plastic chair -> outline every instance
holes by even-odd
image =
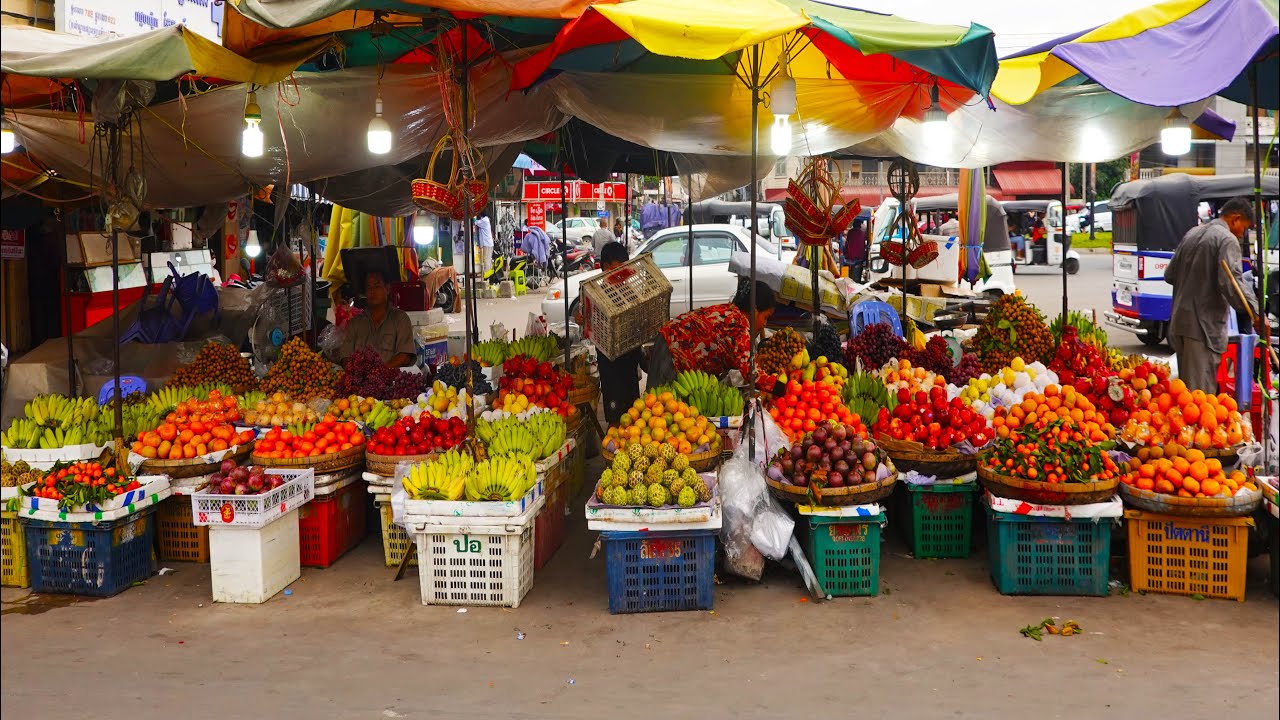
[[[1254,364],[1257,351],[1259,336],[1255,334],[1240,334],[1235,311],[1229,309],[1227,320],[1228,346],[1221,359],[1217,375],[1220,392],[1232,393],[1241,411],[1247,411],[1253,406],[1255,398],[1254,377]]]
[[[878,323],[888,323],[896,334],[901,337],[903,333],[900,320],[896,311],[886,303],[878,301],[863,301],[850,308],[850,329],[851,337],[858,335],[866,326]]]
[[[145,381],[139,377],[133,376],[121,376],[119,387],[121,391],[121,397],[127,397],[132,394],[137,393],[145,393],[147,388]],[[100,405],[106,406],[116,394],[116,387],[112,381],[108,381],[100,390],[98,401]]]
[[[147,305],[151,295],[151,285],[144,286],[144,294],[139,303],[139,312],[133,324],[122,332],[119,342],[122,345],[136,340],[145,344],[155,343],[163,333],[167,324],[172,321],[168,308],[172,301],[169,296],[172,281],[172,277],[166,277],[153,305]]]
[[[519,296],[525,295],[527,291],[527,281],[525,272],[523,267],[518,267],[508,271],[508,279],[512,281],[514,286],[514,295]]]

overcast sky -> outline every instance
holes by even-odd
[[[831,4],[893,14],[917,21],[962,25],[973,22],[987,26],[995,32],[997,48],[1001,56],[1077,31],[1091,28],[1143,7],[1154,4],[1155,0],[1075,0],[1056,2],[1044,0],[819,0]]]

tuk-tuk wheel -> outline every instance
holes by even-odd
[[[1064,261],[1064,269],[1068,275],[1073,275],[1077,273],[1080,267],[1079,260],[1075,258],[1066,258]]]
[[[1148,331],[1138,336],[1142,343],[1148,347],[1159,347],[1165,342],[1165,328],[1162,322],[1143,322],[1140,326]]]

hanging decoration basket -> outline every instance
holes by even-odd
[[[841,201],[839,164],[832,161],[809,159],[806,163],[799,176],[788,183],[788,197],[784,202],[784,214],[786,227],[792,231],[801,243],[812,246],[828,246],[831,238],[842,235],[861,210],[860,201],[855,200],[833,213],[834,206]]]
[[[458,174],[458,156],[450,134],[446,133],[438,140],[428,163],[426,173],[427,177],[413,180],[411,188],[414,203],[427,212],[450,217],[460,208],[461,200],[455,190]],[[451,159],[451,168],[446,182],[440,182],[435,179],[435,168],[438,160],[447,147],[450,151]]]

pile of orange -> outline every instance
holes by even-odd
[[[642,399],[638,399],[621,417],[618,425],[610,428],[606,434],[606,443],[611,439],[614,446],[620,449],[632,444],[646,445],[668,443],[680,454],[691,454],[695,449],[705,445],[712,446],[718,442],[717,431],[697,409],[679,400],[670,391],[659,394],[647,393]]]
[[[1022,402],[1014,406],[997,408],[992,423],[997,438],[1009,438],[1011,432],[1024,427],[1043,428],[1060,419],[1068,422],[1074,431],[1080,433],[1085,440],[1092,443],[1103,442],[1114,438],[1115,428],[1108,420],[1105,413],[1098,410],[1088,397],[1071,386],[1061,387],[1052,383],[1044,388],[1043,394],[1031,392],[1026,394]]]
[[[1121,477],[1122,482],[1139,489],[1183,497],[1232,497],[1241,489],[1256,491],[1256,486],[1239,469],[1226,474],[1218,458],[1206,458],[1201,450],[1171,443],[1164,446],[1142,447],[1129,463],[1128,472]]]
[[[1181,379],[1170,380],[1168,391],[1154,395],[1148,404],[1135,410],[1121,432],[1121,438],[1130,443],[1146,445],[1165,445],[1171,443],[1203,449],[1233,447],[1250,438],[1251,430],[1238,411],[1235,399],[1226,394],[1211,395],[1199,390],[1189,391]]]
[[[253,441],[253,431],[236,432],[232,424],[241,419],[236,396],[224,396],[214,389],[204,401],[191,398],[179,403],[157,428],[142,432],[132,446],[132,451],[147,458],[174,460],[189,459]]]

